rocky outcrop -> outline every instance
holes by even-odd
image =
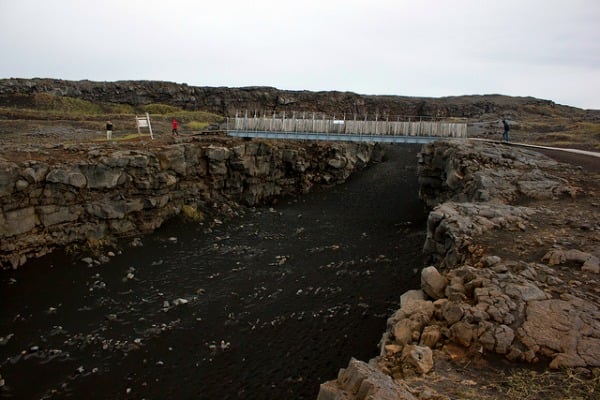
[[[320,112],[332,115],[366,115],[393,116],[404,115],[408,116],[459,117],[474,118],[487,114],[499,114],[536,113],[535,109],[539,106],[540,113],[547,112],[547,108],[552,107],[554,113],[585,117],[585,112],[575,108],[557,105],[551,101],[525,97],[512,97],[496,95],[435,98],[424,98],[401,96],[362,95],[354,93],[333,91],[323,92],[279,90],[272,87],[250,87],[238,88],[216,87],[198,87],[168,82],[150,81],[123,81],[113,82],[69,81],[53,79],[12,79],[0,79],[0,106],[14,107],[27,98],[22,97],[38,93],[51,93],[56,95],[73,97],[95,102],[123,103],[136,106],[154,103],[163,103],[177,106],[190,110],[200,110],[213,112],[226,116],[233,116],[236,111],[245,110],[261,112],[305,111]]]
[[[544,264],[501,260],[497,257],[487,257],[483,268],[464,265],[449,271],[444,275],[448,283],[443,297],[409,301],[388,320],[388,334],[385,338],[381,362],[394,368],[396,355],[414,342],[434,349],[442,346],[443,341],[451,341],[467,348],[471,347],[502,355],[513,361],[535,362],[544,357],[552,357],[551,368],[565,367],[600,366],[600,317],[598,305],[583,298],[565,292],[553,299],[552,289],[560,278],[556,271]]]
[[[490,143],[472,141],[468,142],[437,142],[423,147],[419,161],[420,194],[433,209],[429,215],[424,249],[434,263],[421,271],[421,289],[404,293],[400,299],[400,309],[390,317],[380,344],[380,354],[369,363],[404,388],[408,387],[412,393],[422,393],[423,385],[418,384],[419,390],[411,389],[412,378],[435,370],[436,359],[444,358],[450,345],[465,349],[464,354],[496,354],[515,362],[529,363],[550,359],[549,368],[600,367],[600,299],[597,295],[600,252],[597,246],[600,215],[594,192],[588,192],[577,184],[586,181],[579,171],[530,151]],[[361,398],[344,391],[338,379],[338,384],[328,383],[321,389],[330,391],[334,386],[349,399]],[[442,371],[436,371],[436,381],[441,379]],[[435,394],[436,398],[448,398],[442,394]]]
[[[565,167],[535,151],[501,146],[473,140],[465,142],[447,143],[443,145],[424,146],[419,156],[419,172],[420,196],[431,208],[448,201],[460,203],[473,202],[496,204],[515,204],[527,199],[551,199],[567,194],[575,196],[578,190],[566,180],[558,175]]]
[[[419,156],[419,170],[420,196],[433,210],[428,216],[427,236],[424,249],[442,268],[453,267],[463,260],[472,238],[491,230],[521,230],[525,228],[527,218],[539,210],[517,204],[535,200],[552,200],[562,196],[577,197],[580,189],[561,176],[564,166],[536,152],[475,141],[424,146]]]
[[[199,219],[211,214],[236,214],[240,204],[253,206],[284,196],[306,193],[315,186],[331,185],[343,182],[352,172],[365,167],[372,159],[374,146],[365,144],[314,144],[304,147],[292,144],[243,141],[225,144],[210,144],[194,137],[167,144],[149,147],[123,144],[79,145],[29,148],[21,158],[14,154],[12,159],[0,158],[0,265],[4,268],[15,268],[25,263],[27,259],[41,256],[56,248],[75,243],[109,241],[113,238],[150,232],[160,226],[165,220],[183,212]]]
[[[393,381],[389,376],[383,373],[375,367],[355,359],[351,359],[347,368],[340,370],[337,380],[326,383],[322,385],[318,396],[318,400],[330,400],[351,399],[364,400],[368,399],[395,400],[414,400],[416,399],[401,383]]]

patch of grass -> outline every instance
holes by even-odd
[[[118,116],[121,115],[135,114],[134,108],[128,104],[96,103],[81,99],[64,96],[60,96],[49,93],[38,93],[33,95],[25,95],[15,96],[14,107],[0,107],[0,116],[16,119],[58,120],[65,119],[77,120],[94,119]]]
[[[82,255],[88,253],[96,257],[102,254],[105,247],[113,246],[113,243],[111,241],[106,239],[88,238],[85,241],[77,243],[73,243],[66,246],[65,249],[66,254],[72,257],[77,257]]]
[[[117,135],[113,134],[112,139],[109,141],[118,142],[122,142],[126,141],[137,140],[141,138],[150,140],[150,136],[148,132],[145,132],[140,135],[136,132],[134,133],[127,133],[123,135],[121,134]],[[93,139],[94,142],[102,142],[106,141],[106,138],[104,134],[103,136]]]
[[[523,134],[523,139],[532,143],[549,146],[560,147],[572,147],[587,150],[600,150],[600,122],[590,121],[576,121],[565,118],[549,118],[545,120],[538,119],[513,125],[515,134]]]
[[[191,124],[189,129],[198,130],[205,129],[210,123],[221,122],[225,119],[219,115],[203,111],[187,111],[175,106],[159,103],[149,104],[136,108],[128,104],[108,103],[96,103],[72,97],[55,95],[50,93],[40,93],[32,95],[14,95],[9,106],[0,107],[0,118],[31,120],[54,120],[93,121],[131,119],[136,115],[142,115],[147,112],[152,115],[153,120],[160,120],[169,121],[176,117],[181,124]]]
[[[184,110],[178,107],[159,103],[152,103],[154,104],[149,104],[142,107],[143,111],[155,116],[161,116],[167,119],[175,118],[187,124],[197,124],[206,123],[206,125],[213,122],[221,122],[224,118],[219,115],[203,111],[192,111]],[[196,130],[200,128],[192,128]]]
[[[172,106],[166,104],[156,103],[145,105],[142,108],[144,112],[148,112],[150,114],[161,115],[170,114],[174,114],[182,110],[178,107]]]
[[[205,217],[204,213],[196,208],[196,207],[189,205],[183,205],[182,208],[182,213],[186,218],[196,222],[200,222],[204,221]]]
[[[574,370],[568,369],[561,371],[550,371],[538,372],[526,369],[514,371],[494,385],[499,392],[507,398],[515,400],[560,399],[584,400],[585,399],[600,399],[600,369],[595,368],[587,376]]]
[[[91,252],[96,255],[101,254],[103,248],[109,245],[110,245],[110,241],[109,241],[105,239],[87,238],[86,242],[85,243],[85,247]]]
[[[36,110],[57,111],[66,113],[87,114],[98,114],[103,112],[100,106],[91,102],[79,99],[68,97],[55,95],[47,93],[38,93],[31,96],[33,97],[32,102]]]
[[[224,121],[224,117],[220,115],[215,114],[203,111],[188,111],[182,110],[175,113],[171,116],[176,118],[180,121],[186,123],[193,121],[205,122],[210,123],[216,122],[220,122]]]
[[[32,104],[35,110],[41,110],[59,114],[74,115],[81,115],[120,114],[130,114],[134,113],[133,107],[127,104],[96,103],[85,100],[64,96],[59,96],[47,93],[38,93],[32,96]]]
[[[186,128],[190,129],[191,130],[203,130],[207,128],[210,124],[209,122],[191,121],[187,123],[186,124]]]

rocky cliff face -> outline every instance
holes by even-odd
[[[595,177],[530,151],[497,144],[471,141],[458,143],[440,142],[424,146],[419,161],[421,196],[433,209],[429,215],[425,250],[435,263],[421,271],[421,289],[407,292],[400,297],[400,309],[390,317],[380,344],[380,354],[367,364],[354,360],[339,375],[338,379],[322,384],[319,399],[374,399],[451,398],[457,379],[447,367],[435,368],[445,360],[469,357],[471,361],[484,354],[497,354],[512,361],[528,363],[550,358],[550,368],[600,367],[600,301],[596,287],[600,270],[600,252],[597,244],[600,239],[600,211],[595,197],[599,187]],[[424,388],[421,376],[434,372],[436,377]]]
[[[353,171],[363,168],[372,160],[374,146],[365,144],[336,144],[300,146],[292,144],[270,144],[262,142],[240,142],[226,145],[211,144],[195,139],[182,139],[175,143],[145,148],[139,145],[79,145],[29,148],[0,158],[0,266],[15,268],[25,263],[27,259],[43,255],[58,247],[75,243],[108,241],[112,238],[150,232],[158,227],[167,219],[182,212],[191,217],[201,219],[208,214],[227,215],[235,214],[239,204],[256,205],[283,196],[308,192],[313,186],[337,184],[344,181]]]
[[[17,105],[19,100],[18,95],[29,95],[39,93],[47,93],[84,99],[95,102],[125,103],[136,106],[152,103],[162,103],[174,105],[190,110],[200,110],[212,112],[231,117],[236,111],[265,112],[299,111],[320,112],[332,115],[362,116],[366,115],[383,117],[388,116],[412,116],[457,117],[476,118],[486,114],[548,113],[548,107],[555,113],[583,117],[586,113],[580,109],[557,105],[550,101],[526,97],[512,97],[497,95],[450,97],[440,98],[424,98],[401,96],[361,95],[350,92],[339,92],[335,91],[321,92],[280,90],[270,87],[250,87],[238,88],[216,87],[198,87],[167,82],[145,81],[94,82],[90,81],[68,81],[53,79],[13,79],[0,79],[0,105],[9,107]]]

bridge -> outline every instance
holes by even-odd
[[[345,115],[341,118],[332,117],[310,113],[275,114],[258,116],[257,114],[250,116],[246,115],[227,118],[227,135],[235,137],[298,140],[344,141],[363,142],[404,143],[428,143],[443,138],[467,138],[467,120],[463,118],[438,119],[430,117],[402,117],[379,119],[376,115],[373,120],[366,117],[359,119],[346,119]]]

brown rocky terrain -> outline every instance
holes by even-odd
[[[518,398],[597,398],[599,386],[600,348],[600,293],[598,287],[600,272],[600,246],[599,159],[595,160],[595,170],[560,163],[530,150],[484,142],[436,143],[423,147],[419,164],[421,196],[433,209],[429,215],[425,252],[431,255],[432,265],[421,272],[421,289],[404,293],[400,299],[401,307],[388,321],[388,330],[382,337],[380,354],[367,364],[353,359],[337,380],[322,385],[320,399],[345,398],[445,399],[450,398],[516,398],[502,386],[515,383],[503,373],[505,368],[530,365],[564,371],[553,376],[554,382],[535,395]],[[579,384],[569,390],[568,376],[577,376]],[[507,360],[499,363],[492,355]],[[529,383],[534,386],[535,372]]]

